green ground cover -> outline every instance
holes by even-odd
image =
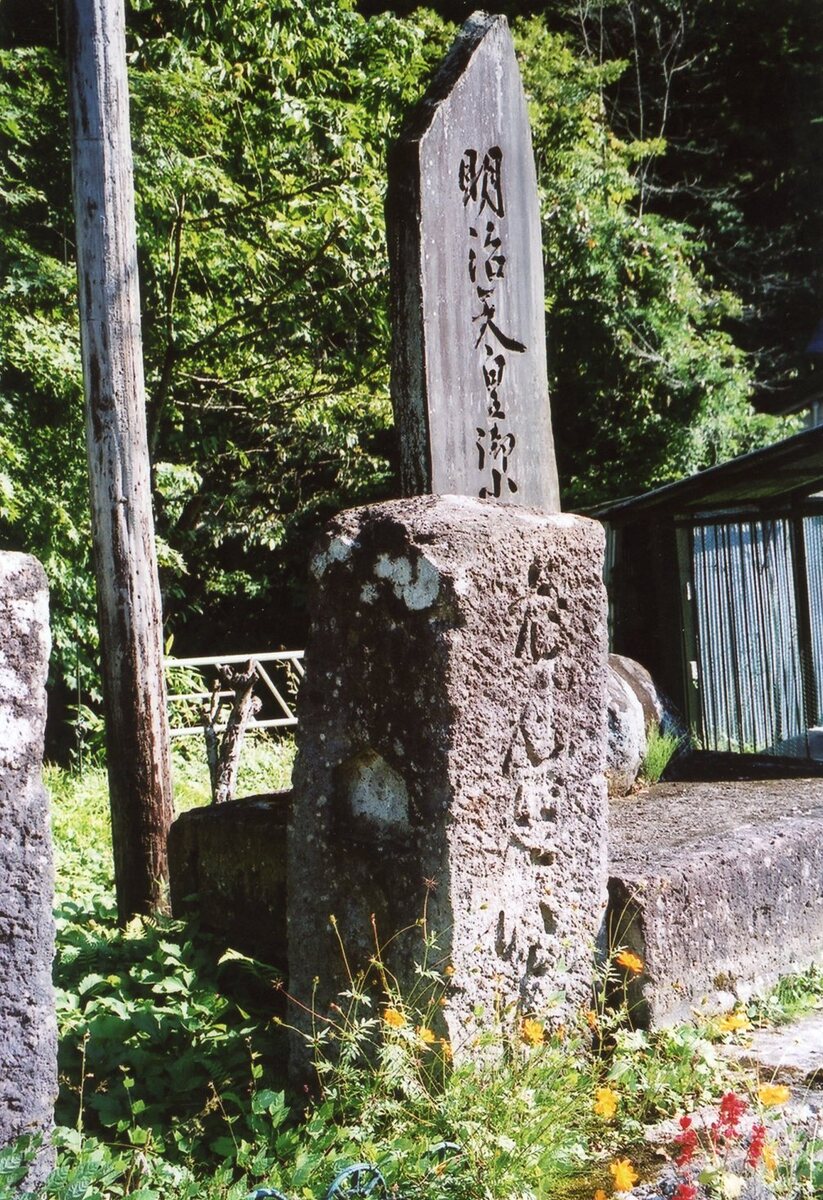
[[[286,1001],[277,971],[236,954],[225,955],[197,926],[163,917],[116,926],[104,772],[95,768],[80,776],[49,768],[57,865],[57,994],[59,1033],[58,1164],[41,1195],[61,1200],[92,1200],[129,1195],[144,1200],[193,1196],[238,1200],[260,1185],[280,1188],[291,1197],[321,1200],[340,1167],[359,1161],[376,1162],[390,1187],[403,1196],[473,1198],[609,1196],[635,1174],[658,1170],[643,1142],[644,1125],[698,1108],[744,1085],[718,1052],[718,1042],[738,1036],[752,1020],[774,1020],[820,1002],[823,982],[819,973],[783,986],[770,1000],[703,1027],[688,1025],[652,1035],[633,1030],[625,1009],[609,1013],[603,1000],[636,969],[632,954],[615,949],[590,1010],[580,1014],[579,1028],[553,1027],[550,1016],[525,1020],[513,1012],[479,1013],[469,1055],[458,1054],[433,1032],[435,1011],[449,983],[449,970],[421,921],[419,978],[413,995],[400,995],[376,950],[370,979],[355,979],[340,1000],[339,1020],[316,1037],[316,1090],[290,1093],[284,1071]],[[290,772],[291,746],[251,745],[241,777],[240,794],[284,786]],[[177,797],[184,806],[208,801],[206,768],[191,751],[176,754]],[[813,1197],[811,1172],[786,1164],[774,1166],[774,1195]],[[0,1197],[13,1196],[26,1167],[26,1142],[0,1154]],[[442,1142],[456,1143],[462,1151],[443,1159],[434,1149]]]

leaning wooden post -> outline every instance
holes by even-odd
[[[122,922],[135,913],[155,910],[165,903],[167,875],[166,839],[172,816],[170,769],[162,658],[162,620],[152,514],[143,375],[123,0],[67,0],[67,36],[80,314],[91,500],[118,912]]]

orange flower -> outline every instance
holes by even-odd
[[[532,1018],[527,1018],[522,1021],[521,1036],[523,1041],[530,1046],[542,1045],[544,1038],[544,1027],[542,1022]]]
[[[447,1039],[441,1037],[440,1044],[443,1056],[446,1061],[451,1061],[453,1057],[452,1047]]]
[[[644,962],[638,955],[631,951],[627,950],[622,950],[615,957],[615,962],[635,974],[640,974],[644,969]]]
[[[607,1200],[606,1194],[603,1189],[598,1188],[594,1194],[593,1200]]]
[[[720,1032],[733,1032],[750,1028],[751,1024],[747,1016],[743,1012],[738,1010],[718,1018],[715,1023],[717,1028]]]
[[[601,1087],[596,1089],[596,1097],[594,1105],[594,1113],[606,1120],[611,1120],[614,1116],[616,1112],[618,1101],[618,1094],[612,1089],[608,1087]]]
[[[418,1037],[426,1044],[432,1044],[437,1040],[434,1032],[428,1027],[421,1025],[417,1030]]]
[[[639,1178],[630,1161],[626,1158],[616,1160],[608,1166],[614,1180],[614,1186],[617,1191],[630,1191]]]
[[[598,1023],[597,1013],[593,1010],[590,1009],[585,1012],[585,1019],[587,1024],[591,1030],[596,1030]]]
[[[758,1089],[758,1098],[764,1107],[781,1106],[789,1100],[790,1096],[790,1091],[787,1086],[778,1084],[763,1084]]]
[[[391,1027],[397,1029],[403,1028],[406,1024],[406,1020],[402,1013],[395,1009],[389,1007],[384,1010],[383,1015],[384,1022]]]
[[[444,974],[448,977],[454,976],[455,970],[454,965],[447,965],[444,970]]]

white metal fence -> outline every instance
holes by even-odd
[[[294,706],[298,686],[304,675],[303,650],[198,657],[165,658],[170,733],[172,737],[192,736],[203,733],[204,711],[216,696],[223,703],[227,719],[234,695],[233,691],[218,686],[218,669],[223,666],[236,666],[251,662],[256,669],[255,695],[260,699],[261,705],[256,717],[249,720],[247,730],[294,727],[297,723]],[[226,729],[226,721],[218,720],[214,726],[217,731]]]

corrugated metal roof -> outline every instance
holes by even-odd
[[[622,499],[587,510],[587,515],[612,522],[630,520],[646,512],[658,511],[662,514],[688,514],[748,504],[756,504],[788,498],[794,494],[810,494],[823,488],[823,424],[802,432],[768,447],[741,456],[683,479],[636,496]]]

